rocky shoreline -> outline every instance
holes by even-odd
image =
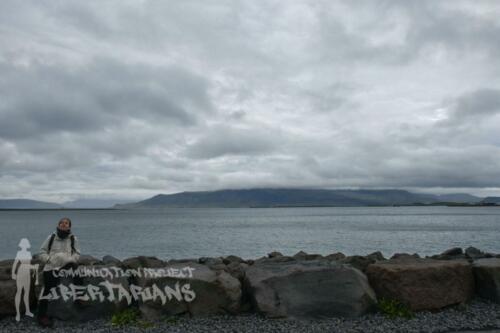
[[[470,247],[465,250],[454,248],[434,256],[421,258],[416,254],[396,254],[388,260],[379,252],[363,256],[346,256],[340,252],[325,256],[300,252],[290,257],[275,251],[262,258],[247,260],[234,256],[163,261],[159,258],[139,256],[121,261],[108,255],[100,259],[83,255],[79,262],[84,284],[78,295],[83,302],[76,304],[62,298],[49,302],[49,312],[57,319],[56,330],[67,330],[105,332],[117,329],[133,332],[140,331],[203,332],[207,331],[248,332],[318,332],[322,331],[345,332],[442,332],[485,329],[500,329],[500,255],[488,253]],[[0,331],[32,331],[36,326],[30,318],[24,316],[19,323],[14,320],[14,295],[17,287],[11,276],[13,260],[0,261],[0,327]],[[119,327],[112,326],[111,318],[132,309],[137,312],[141,322],[148,323],[148,328],[129,324]],[[32,285],[31,303],[34,308],[42,285]],[[70,278],[61,278],[66,294],[71,286]]]
[[[413,319],[391,319],[379,314],[371,314],[358,318],[351,319],[345,318],[310,319],[270,319],[254,314],[244,314],[236,316],[221,315],[206,317],[182,318],[174,322],[162,321],[151,322],[151,327],[130,326],[122,327],[114,327],[108,319],[98,319],[85,322],[69,322],[57,321],[52,332],[91,332],[95,333],[116,332],[127,332],[131,333],[148,332],[196,333],[207,332],[240,332],[244,333],[259,332],[287,333],[314,332],[320,333],[329,332],[372,333],[399,332],[403,333],[422,332],[461,332],[466,331],[500,333],[498,315],[500,311],[500,305],[478,300],[474,300],[465,307],[446,309],[437,313],[425,312],[418,312]],[[13,318],[0,319],[0,332],[47,332],[47,330],[39,328],[33,320],[24,320],[19,323],[15,322]]]

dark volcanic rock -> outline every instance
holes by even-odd
[[[208,257],[201,257],[203,258],[199,258],[198,263],[208,266],[211,269],[217,271],[226,270],[227,272],[227,267],[223,260],[223,258],[219,257],[214,258]]]
[[[206,265],[210,267],[224,265],[222,258],[218,257],[215,258],[211,257],[203,257],[198,259],[198,263]]]
[[[126,297],[120,297],[118,289],[122,292],[128,294],[129,292],[129,284],[127,276],[119,276],[111,272],[119,268],[113,264],[107,265],[100,265],[92,264],[90,265],[81,265],[78,269],[82,272],[94,272],[98,271],[103,272],[109,272],[109,275],[101,274],[101,276],[92,276],[91,273],[77,273],[82,279],[82,285],[87,291],[90,286],[93,289],[96,296],[93,300],[86,291],[80,294],[87,299],[82,299],[80,304],[75,304],[75,298],[72,296],[65,300],[63,296],[54,300],[49,300],[48,305],[48,315],[61,320],[82,321],[87,321],[102,317],[109,317],[118,311],[125,309],[129,304]],[[62,295],[61,286],[71,290],[71,285],[75,283],[69,276],[61,277],[57,290],[59,295]],[[114,285],[111,289],[106,286]]]
[[[465,253],[467,256],[472,257],[478,257],[483,255],[484,253],[480,250],[474,247],[470,246],[471,247],[466,248]]]
[[[146,288],[158,288],[161,290],[170,290],[174,291],[172,297],[162,302],[162,298],[142,300],[139,301],[139,309],[147,319],[158,319],[165,316],[169,316],[186,313],[192,316],[202,316],[218,314],[234,314],[239,312],[241,305],[241,285],[239,281],[223,270],[218,271],[210,269],[209,267],[196,263],[189,263],[186,267],[186,264],[179,263],[167,266],[173,268],[181,270],[189,266],[193,271],[192,276],[178,277],[141,277],[136,280],[139,287]]]
[[[469,259],[463,251],[462,248],[456,247],[447,250],[438,255],[434,255],[430,257],[430,258],[438,260],[452,260]]]
[[[271,258],[263,257],[258,259],[253,262],[256,263],[261,263],[276,262],[274,263],[284,262],[297,261],[297,259],[293,257],[287,256],[276,256]],[[249,264],[252,264],[248,260]]]
[[[486,259],[482,259],[476,260],[473,264],[473,270],[475,278],[476,284],[476,292],[482,297],[488,299],[497,303],[500,303],[500,258],[488,258]]]
[[[377,251],[365,256],[370,259],[374,259],[376,261],[381,261],[386,260],[386,259],[380,251]]]
[[[228,256],[223,259],[223,263],[227,265],[234,262],[239,263],[241,263],[246,262],[241,258],[237,256],[231,255],[229,256]]]
[[[376,292],[378,298],[394,299],[405,303],[413,310],[433,310],[440,309],[446,306],[466,302],[471,298],[474,292],[474,279],[471,265],[466,261],[441,261],[429,259],[391,260],[370,265],[366,271],[371,285]]]
[[[338,261],[343,259],[346,258],[345,254],[344,254],[340,252],[336,252],[338,253],[333,253],[328,255],[324,257],[327,261],[328,260]]]
[[[323,256],[319,254],[309,254],[303,251],[300,251],[294,255],[293,258],[297,260],[315,260],[323,258]]]
[[[340,262],[351,265],[352,266],[364,272],[369,265],[374,263],[377,261],[373,258],[363,256],[355,255],[353,256],[349,256],[344,259],[343,258]]]
[[[147,256],[136,256],[138,257],[134,257],[128,258],[122,261],[122,266],[126,268],[132,269],[136,269],[141,267],[144,268],[157,268],[165,266],[165,262],[155,257]]]
[[[12,279],[12,268],[14,260],[4,260],[0,262],[0,317],[6,315],[10,315],[15,314],[14,299],[16,291],[16,281]]]
[[[277,251],[273,251],[273,252],[268,253],[268,258],[280,257],[284,255],[282,253]]]
[[[393,259],[413,259],[420,258],[420,256],[416,253],[412,254],[404,253],[396,253],[390,258]]]
[[[241,263],[233,262],[226,266],[225,271],[229,273],[232,276],[236,278],[242,282],[245,274],[245,270],[248,266],[249,265],[245,263]]]
[[[495,255],[490,253],[486,253],[474,247],[468,247],[465,251],[465,256],[470,259],[475,260],[483,258],[493,258],[496,256]]]
[[[121,265],[121,261],[118,259],[110,255],[106,255],[102,258],[102,262],[106,265],[115,265],[119,266]]]
[[[338,316],[355,317],[363,314],[370,310],[376,301],[374,292],[369,285],[365,275],[358,270],[349,266],[326,260],[309,260],[311,261],[287,262],[278,263],[274,262],[257,263],[247,268],[245,272],[245,281],[244,285],[245,291],[250,297],[257,311],[269,317],[327,317]]]
[[[101,260],[90,255],[81,254],[78,260],[78,264],[87,266],[92,265],[99,265],[104,263]]]
[[[456,247],[447,250],[441,253],[442,256],[455,256],[463,254],[463,252],[462,248]]]

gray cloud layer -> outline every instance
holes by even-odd
[[[495,1],[202,1],[111,1],[23,2],[2,0],[0,7],[0,197],[25,197],[59,201],[81,197],[143,198],[161,192],[262,186],[339,187],[392,187],[441,192],[464,191],[485,195],[500,195],[500,39],[500,4]]]

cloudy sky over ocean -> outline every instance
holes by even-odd
[[[160,193],[228,188],[269,187],[350,188],[401,188],[435,193],[466,192],[481,195],[500,195],[500,1],[347,1],[28,1],[6,0],[0,2],[0,198],[27,198],[59,202],[83,197],[141,199]]]

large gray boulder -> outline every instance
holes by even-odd
[[[408,260],[412,260],[420,258],[420,257],[421,256],[416,253],[412,254],[404,253],[395,253],[390,259]]]
[[[223,263],[227,265],[229,265],[231,263],[244,263],[245,261],[240,257],[233,255],[229,255],[223,259]]]
[[[495,256],[494,254],[490,253],[484,252],[474,247],[470,246],[465,251],[465,255],[468,259],[472,259],[468,261],[475,260],[476,260],[484,258],[494,258]]]
[[[296,261],[300,260],[293,257],[283,255],[283,256],[263,257],[259,258],[254,261],[247,260],[247,263],[252,264],[258,263],[256,264],[265,263],[272,263]]]
[[[7,315],[11,315],[15,314],[15,307],[14,300],[16,292],[16,281],[12,279],[12,267],[14,260],[4,260],[0,262],[0,318]]]
[[[452,260],[469,259],[460,247],[454,247],[456,248],[451,248],[445,251],[438,255],[434,255],[429,258],[431,258],[437,260]]]
[[[497,303],[500,303],[500,258],[489,258],[485,259],[480,259],[475,261],[473,265],[473,270],[475,278],[476,286],[476,291],[478,295],[484,298],[488,299]]]
[[[94,265],[99,265],[104,263],[99,259],[93,256],[85,254],[81,254],[79,258],[78,263],[81,265],[89,266]]]
[[[224,258],[219,257],[217,258],[203,257],[198,259],[198,263],[205,265],[211,269],[214,270],[226,270],[226,264],[224,264],[223,259]],[[171,263],[176,263],[174,262],[168,262]]]
[[[120,266],[121,265],[121,261],[118,259],[110,255],[105,255],[104,257],[103,255],[102,262],[104,264],[108,264]]]
[[[320,254],[309,254],[303,251],[299,251],[292,257],[296,260],[318,260],[323,258],[324,257]]]
[[[346,258],[345,254],[344,254],[340,252],[336,252],[325,256],[324,258],[327,260],[329,260],[338,261]]]
[[[364,272],[369,265],[376,262],[377,261],[374,257],[355,255],[351,256],[349,256],[339,261],[342,263],[347,264],[348,264]]]
[[[124,309],[131,304],[133,300],[130,296],[128,277],[118,272],[119,267],[112,265],[81,265],[80,267],[82,274],[78,273],[81,276],[83,291],[72,294],[69,298],[65,299],[62,296],[55,300],[49,300],[48,305],[48,315],[61,320],[80,321],[86,321],[104,317],[109,317],[116,312]],[[67,288],[71,290],[71,285],[75,283],[70,276],[60,277],[58,288],[58,295],[62,295],[61,288]]]
[[[163,291],[167,298],[163,300],[161,297],[139,300],[139,309],[146,318],[155,320],[167,316],[182,314],[188,314],[192,316],[204,316],[216,314],[235,314],[239,312],[241,304],[241,285],[238,280],[223,270],[214,270],[207,266],[193,262],[179,263],[169,264],[164,268],[180,273],[168,276],[144,276],[136,277],[131,288],[139,287],[143,290]],[[189,270],[193,273],[188,274]]]
[[[466,302],[471,298],[474,292],[474,281],[471,265],[465,260],[456,260],[410,259],[406,258],[402,260],[393,259],[373,264],[367,267],[366,273],[370,282],[376,293],[378,298],[393,299],[408,305],[413,310],[437,310],[446,306]]]
[[[309,260],[311,261],[266,262],[256,263],[246,268],[244,288],[257,311],[269,317],[333,317],[337,316],[356,317],[366,313],[376,302],[375,294],[369,285],[366,276],[358,270],[350,266],[327,260]]]
[[[0,318],[9,315],[15,315],[15,305],[14,300],[16,292],[16,283],[13,279],[6,280],[8,279],[0,279]]]
[[[446,256],[454,256],[463,254],[463,252],[462,248],[458,247],[454,247],[456,248],[451,248],[441,253],[441,255]]]
[[[268,258],[271,258],[283,256],[284,255],[280,252],[276,251],[271,251],[273,252],[268,253]]]
[[[165,266],[167,264],[164,261],[152,256],[138,256],[129,258],[123,260],[121,264],[124,269],[128,269],[149,268],[160,268]]]

